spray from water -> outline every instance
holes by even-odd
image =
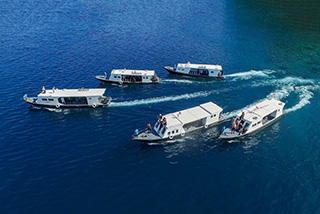
[[[161,82],[166,83],[175,83],[188,84],[192,84],[193,82],[189,80],[177,79],[161,79],[160,82],[163,83]]]
[[[226,75],[223,76],[226,78],[233,78],[233,81],[240,80],[247,80],[256,77],[265,78],[269,78],[270,76],[270,74],[274,73],[277,71],[269,70],[263,70],[259,71],[253,70],[249,70],[251,71],[242,72]]]
[[[296,87],[296,92],[300,93],[299,94],[300,101],[297,104],[290,108],[285,110],[286,113],[293,112],[302,108],[307,105],[311,103],[310,101],[313,97],[314,95],[312,91],[310,90],[314,90],[319,89],[319,86],[299,86],[301,87]]]
[[[145,105],[158,103],[174,101],[185,99],[190,99],[200,97],[204,97],[208,96],[214,92],[212,91],[207,92],[203,91],[205,92],[199,92],[188,94],[173,96],[168,96],[152,98],[138,100],[121,102],[113,102],[109,105],[112,107],[121,107],[130,106]]]

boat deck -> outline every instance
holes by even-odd
[[[145,130],[147,129],[140,131],[138,135],[133,135],[132,138],[134,140],[141,141],[145,141],[149,142],[154,141],[159,141],[163,139],[164,138],[162,138],[158,135],[149,130]]]
[[[228,128],[220,135],[219,139],[220,137],[220,139],[229,140],[241,137],[245,135],[246,134],[241,134],[237,131],[235,131],[229,128]]]

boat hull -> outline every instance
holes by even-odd
[[[206,78],[215,79],[223,79],[223,76],[213,76],[199,75],[195,75],[187,73],[183,73],[177,72],[175,68],[173,67],[168,66],[164,66],[164,69],[168,71],[171,74],[181,75],[185,76],[196,77]]]

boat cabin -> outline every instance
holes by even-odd
[[[158,83],[159,79],[156,74],[154,70],[136,70],[118,69],[113,69],[108,79],[107,80],[107,76],[97,76],[96,78],[101,81],[104,82],[110,82],[123,84],[124,83]]]
[[[189,62],[187,63],[179,63],[173,67],[167,66],[164,67],[167,71],[174,74],[178,74],[190,76],[204,77],[213,78],[223,78],[223,73],[222,66],[220,65],[200,64],[193,64]]]
[[[161,121],[159,120],[156,122],[153,129],[161,138],[167,138],[171,139],[178,135],[184,136],[186,132],[187,133],[201,128],[208,128],[208,126],[220,121],[220,114],[223,109],[217,105],[211,102],[207,102],[209,103],[202,104],[196,107],[191,108],[173,113],[168,114],[163,116]]]

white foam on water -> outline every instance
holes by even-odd
[[[291,108],[283,110],[287,113],[292,112],[302,108],[307,105],[310,104],[310,100],[314,97],[314,95],[312,91],[319,89],[319,85],[310,85],[300,86],[296,86],[288,85],[290,86],[285,86],[280,89],[273,92],[269,95],[267,96],[271,96],[275,98],[275,99],[279,99],[279,100],[287,97],[293,92],[299,94],[299,102]],[[304,82],[302,83],[313,83],[313,81],[309,80]]]
[[[273,79],[266,81],[261,82],[253,84],[252,86],[254,87],[265,86],[276,85],[280,86],[285,85],[293,86],[298,85],[315,85],[314,80],[301,78],[302,77],[295,77],[289,76],[291,77],[287,77],[280,79]]]
[[[258,104],[258,103],[262,101],[260,100],[259,100],[255,101],[255,102],[248,105],[243,108],[232,111],[231,112],[223,113],[222,116],[223,117],[227,119],[229,119],[247,109]]]
[[[160,82],[176,83],[183,83],[192,84],[193,82],[189,80],[185,80],[175,79],[161,79]]]
[[[275,91],[269,94],[267,97],[272,97],[278,100],[284,99],[285,98],[289,96],[291,92],[292,92],[296,89],[295,88],[294,86],[286,86],[282,87],[282,88]]]
[[[267,97],[272,97],[276,99],[281,100],[287,97],[293,92],[299,94],[299,98],[300,98],[299,102],[294,106],[284,111],[287,113],[303,108],[305,105],[310,104],[310,99],[312,99],[314,95],[312,91],[313,90],[319,89],[320,87],[319,85],[311,85],[295,86],[291,84],[292,82],[287,78],[283,78],[286,80],[281,81],[281,80],[278,82],[284,82],[288,84],[283,86],[279,89],[276,90],[268,95]],[[229,112],[228,112],[221,115],[227,119],[229,119],[236,115],[240,113],[244,110],[256,105],[257,104],[263,100],[258,100],[253,103],[248,105],[243,108]],[[301,82],[301,78],[290,78],[300,81],[300,83],[309,84],[314,82],[310,80],[302,81]]]
[[[57,112],[58,113],[63,111],[63,109],[51,108],[44,108],[47,110],[51,112]]]
[[[290,108],[285,110],[285,113],[293,112],[302,108],[307,105],[311,103],[310,100],[311,99],[312,99],[314,95],[312,91],[310,90],[314,90],[320,88],[317,86],[313,87],[307,86],[302,86],[300,87],[296,87],[298,92],[299,92],[299,96],[300,100],[297,104]]]
[[[152,98],[137,100],[121,102],[111,102],[110,107],[124,107],[128,106],[145,105],[158,103],[165,102],[175,101],[185,99],[190,99],[200,97],[205,97],[210,95],[211,93],[212,95],[212,91],[207,92],[203,91],[204,92],[199,92],[188,94],[179,95],[175,96],[168,96]]]
[[[246,80],[250,79],[254,77],[261,77],[265,78],[269,77],[269,75],[277,71],[269,70],[263,70],[259,71],[253,70],[249,70],[251,71],[242,72],[226,75],[223,76],[227,78],[229,78],[230,77],[235,79],[233,80]]]
[[[294,84],[295,85],[299,85],[314,84],[314,81],[310,79],[306,79],[298,77],[286,77],[282,79],[278,79],[272,80],[271,79],[270,84],[275,84],[286,85],[290,85]]]
[[[280,79],[275,79],[267,81],[254,86],[271,85],[275,85],[279,87],[280,86],[281,88],[269,94],[267,97],[273,97],[276,99],[281,100],[287,97],[293,92],[299,94],[299,102],[291,108],[283,110],[287,113],[292,112],[302,108],[307,105],[310,104],[310,99],[312,99],[314,95],[312,91],[318,89],[320,85],[315,85],[315,84],[314,80],[301,78],[302,77],[295,77],[289,76],[291,77],[287,77]]]

